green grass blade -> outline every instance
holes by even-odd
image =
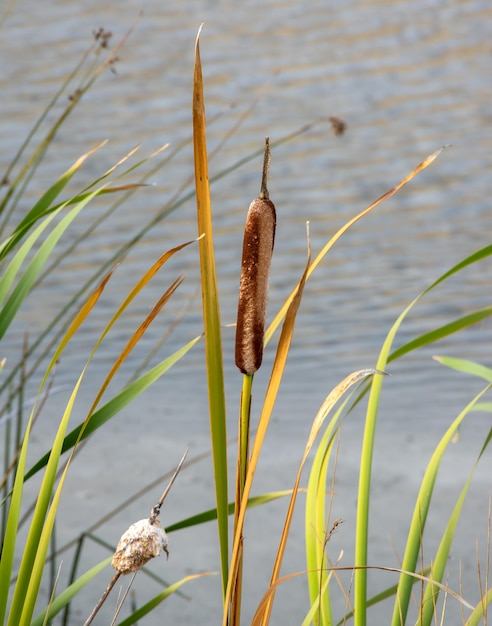
[[[96,565],[86,572],[60,594],[53,602],[48,609],[46,609],[35,618],[31,622],[30,626],[43,626],[46,620],[53,620],[59,612],[65,608],[96,575],[111,563],[112,557],[109,557]]]
[[[81,156],[42,196],[33,207],[21,221],[15,229],[14,233],[0,246],[0,260],[7,254],[36,222],[51,212],[67,205],[67,201],[57,209],[53,208],[52,204],[87,158],[100,148],[105,143],[102,143],[93,149]]]
[[[27,425],[26,430],[17,465],[17,470],[9,508],[6,530],[4,535],[0,561],[0,623],[4,625],[10,587],[10,583],[14,561],[17,532],[20,516],[23,488],[24,483],[23,476],[26,463],[26,459],[29,437],[32,421],[32,416]]]
[[[355,615],[354,620],[355,626],[365,626],[366,622],[367,594],[367,561],[369,509],[371,473],[375,431],[380,397],[383,381],[383,377],[377,376],[372,381],[370,389],[370,396],[366,415],[366,419],[361,456],[356,529],[355,564],[357,568],[354,574],[354,601]],[[442,275],[415,298],[398,317],[389,332],[383,344],[376,367],[379,371],[386,371],[390,351],[395,337],[403,321],[411,309],[429,292],[458,272],[492,254],[492,245],[483,248],[464,259]]]
[[[100,190],[96,190],[83,201],[71,209],[70,211],[53,229],[34,256],[2,309],[0,316],[0,339],[3,337],[8,328],[31,289],[35,281],[52,251],[65,231],[90,200],[98,194]]]
[[[487,383],[492,383],[492,369],[472,361],[450,357],[436,356],[434,359],[450,368],[460,372],[466,373],[484,379]]]
[[[186,528],[209,522],[217,519],[217,509],[213,508],[170,525],[166,525],[166,532],[169,533]],[[262,505],[280,498],[285,497],[291,494],[293,490],[285,490],[281,491],[271,492],[249,498],[246,507],[251,508]],[[232,515],[234,513],[235,503],[231,501],[228,505],[228,515]]]
[[[432,566],[430,570],[429,578],[438,582],[442,582],[449,556],[454,534],[461,512],[463,504],[475,471],[481,458],[492,438],[492,429],[491,429],[473,466],[462,490],[447,524],[438,549],[436,555],[432,561]],[[419,617],[418,626],[430,626],[433,618],[435,605],[440,591],[440,587],[431,584],[427,584],[422,603],[422,611]]]
[[[420,336],[414,340],[407,343],[391,353],[388,359],[388,363],[406,354],[417,349],[435,342],[448,336],[456,333],[463,329],[480,322],[492,315],[492,306],[488,306],[473,312],[439,328],[433,330]]]
[[[226,409],[225,398],[219,301],[216,273],[210,195],[206,138],[206,124],[201,64],[199,46],[199,33],[196,40],[193,91],[193,134],[198,233],[201,238],[199,243],[203,314],[205,334],[205,349],[208,386],[210,423],[218,521],[222,584],[223,595],[225,596],[228,576],[228,521],[227,510],[228,502]]]
[[[119,626],[131,626],[151,612],[160,604],[176,591],[184,584],[194,579],[213,574],[213,572],[203,572],[201,573],[187,576],[179,581],[171,585],[158,595],[141,607],[130,616],[117,624]]]
[[[313,615],[313,623],[323,625],[333,624],[329,587],[325,584],[330,576],[326,570],[327,565],[326,561],[325,544],[327,529],[326,513],[325,508],[327,475],[329,462],[334,442],[334,437],[330,423],[322,438],[314,459],[307,490],[306,499],[306,510],[305,533],[307,570],[310,605],[315,608],[317,615]]]
[[[487,608],[489,607],[492,602],[492,588],[489,588],[479,603],[475,608],[465,623],[465,626],[478,626],[486,623]]]
[[[83,440],[99,428],[136,398],[164,374],[190,350],[201,338],[201,336],[197,336],[169,357],[158,364],[124,389],[99,409],[93,413],[88,422],[81,424],[75,428],[65,437],[62,448],[62,453],[71,449],[79,439]],[[31,477],[43,468],[47,463],[50,456],[50,452],[48,452],[28,471],[25,478],[26,480]]]
[[[488,385],[471,401],[455,419],[449,427],[434,451],[425,471],[412,517],[404,554],[401,569],[408,572],[415,572],[420,552],[422,538],[428,513],[430,507],[434,485],[443,455],[455,435],[457,430],[474,405],[492,386]],[[406,574],[401,574],[395,601],[392,620],[392,626],[401,626],[405,623],[411,597],[412,577]],[[444,563],[440,561],[438,567],[443,567]],[[435,581],[441,582],[436,577]]]
[[[79,387],[81,383],[85,368],[72,393],[61,420],[54,442],[38,496],[31,524],[23,553],[8,619],[8,626],[29,626],[38,594],[43,569],[49,547],[49,542],[51,530],[47,515],[53,491],[64,436]]]

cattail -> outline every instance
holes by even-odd
[[[267,186],[267,182],[270,159],[269,137],[265,142],[265,149],[262,180],[260,196],[252,202],[249,208],[246,221],[244,235],[236,332],[235,363],[242,373],[253,375],[259,368],[262,361],[268,293],[269,272],[274,243],[276,222],[276,213],[274,204],[270,201]]]
[[[168,538],[158,519],[153,523],[148,519],[143,519],[130,526],[120,539],[112,560],[112,567],[120,573],[124,575],[130,573],[136,572],[152,558],[158,556],[162,550],[168,555]]]

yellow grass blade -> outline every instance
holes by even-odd
[[[343,227],[338,230],[335,234],[325,245],[312,262],[308,270],[306,280],[309,278],[328,252],[341,237],[346,232],[357,222],[385,200],[391,197],[410,181],[419,173],[430,165],[440,154],[447,147],[444,146],[427,157],[411,172],[394,187],[379,198],[368,207],[346,223]],[[265,344],[267,344],[278,327],[298,289],[299,284],[289,296],[271,323],[265,334]]]

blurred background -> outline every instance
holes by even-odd
[[[269,188],[278,216],[277,237],[271,273],[270,319],[302,274],[306,258],[306,220],[314,255],[344,223],[404,178],[427,155],[451,143],[432,166],[349,231],[334,248],[306,286],[290,356],[254,492],[290,488],[313,417],[329,390],[350,371],[374,366],[384,338],[399,313],[422,290],[461,259],[491,242],[491,7],[485,0],[346,1],[181,1],[171,2],[16,0],[0,34],[0,103],[1,171],[6,169],[24,138],[101,27],[112,32],[115,44],[135,25],[112,71],[106,71],[81,101],[58,134],[23,199],[16,221],[76,158],[106,138],[109,143],[86,163],[71,185],[74,192],[93,180],[139,143],[141,157],[170,142],[170,150],[184,142],[183,149],[68,258],[30,297],[1,348],[10,361],[20,354],[24,332],[38,332],[87,278],[159,212],[180,187],[182,197],[192,189],[191,102],[194,44],[199,24],[204,22],[201,44],[210,152],[227,139],[210,164],[211,178],[263,146],[265,134],[274,142],[311,123],[312,128],[273,149]],[[492,322],[488,321],[392,364],[384,386],[374,471],[374,564],[397,566],[421,474],[442,433],[483,384],[448,370],[431,359],[434,353],[491,362]],[[58,528],[62,542],[74,536],[131,493],[176,464],[187,445],[192,456],[207,450],[208,422],[203,352],[199,345],[134,405],[106,426],[74,463],[64,516]],[[197,246],[190,246],[170,262],[127,312],[88,371],[72,423],[82,420],[101,380],[130,335],[173,279],[183,272],[185,281],[120,373],[122,384],[183,311],[183,318],[157,354],[156,363],[202,331]],[[72,387],[99,332],[135,281],[165,250],[197,236],[193,197],[147,232],[120,263],[102,299],[62,359],[56,384]],[[259,194],[262,156],[257,157],[211,185],[223,325],[235,323],[242,229],[250,201]],[[460,273],[422,301],[403,324],[395,346],[490,303],[490,260]],[[251,619],[269,578],[285,502],[253,511],[246,541],[247,592],[244,619]],[[339,480],[333,515],[346,521],[334,539],[333,558],[344,549],[343,565],[351,564],[358,463],[364,407],[343,426],[337,475]],[[459,442],[446,457],[440,477],[438,503],[429,523],[429,555],[435,548],[431,529],[441,530],[488,430],[489,418],[479,413],[463,426]],[[462,559],[467,599],[477,601],[475,536],[485,548],[491,463],[489,454],[479,469],[458,536],[469,541],[460,553],[461,538],[453,554],[455,577]],[[171,559],[153,564],[172,581],[185,574],[218,567],[214,526],[171,536]],[[164,524],[214,506],[210,461],[204,461],[181,475],[166,505]],[[213,576],[188,586],[191,601],[171,597],[161,614],[174,624],[217,623],[220,578]],[[301,623],[308,601],[302,578],[280,591],[273,623]],[[231,439],[235,436],[241,377],[233,365],[234,328],[224,327],[223,336]],[[49,446],[68,392],[52,397],[36,429],[33,462]],[[161,492],[159,488],[104,528],[105,539],[114,542],[132,521],[145,516]],[[303,569],[302,501],[284,573]],[[263,368],[255,378],[254,396],[260,406],[274,352],[274,341],[266,350]],[[72,227],[72,238],[105,209],[105,197],[90,205]],[[329,123],[318,121],[335,114],[347,123],[346,133],[336,138]],[[79,610],[84,617],[106,584],[104,579]],[[447,613],[446,624],[462,624],[457,603]],[[395,582],[388,574],[372,583],[374,592]],[[87,556],[87,566],[108,554],[100,549]],[[136,596],[143,603],[147,580]],[[157,613],[144,624],[161,623]],[[66,102],[49,115],[54,119]]]

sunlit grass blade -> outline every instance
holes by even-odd
[[[472,375],[484,379],[487,383],[492,383],[492,369],[475,362],[469,360],[456,358],[445,356],[434,356],[435,360],[454,370]]]
[[[322,437],[313,460],[306,493],[305,520],[306,559],[308,574],[308,586],[311,606],[316,605],[316,609],[319,614],[318,624],[332,624],[330,594],[329,586],[325,585],[327,561],[325,549],[329,522],[326,518],[327,473],[331,454],[336,435],[340,428],[339,419],[348,402],[347,398],[337,410],[329,422]]]
[[[85,424],[80,424],[67,435],[62,445],[62,453],[71,449],[78,441],[82,441],[108,421],[115,415],[128,405],[164,374],[190,350],[202,337],[198,336],[178,350],[172,355],[161,362],[125,388],[99,409],[92,414],[89,421]],[[49,451],[28,471],[25,477],[26,480],[32,476],[45,466],[50,456]]]
[[[477,458],[471,470],[448,521],[439,546],[435,556],[432,560],[432,565],[430,569],[429,578],[438,582],[442,582],[447,564],[456,527],[458,523],[467,492],[478,464],[492,438],[492,428],[488,434]],[[424,595],[421,603],[421,611],[419,615],[418,626],[430,626],[434,615],[434,609],[436,604],[440,589],[433,584],[429,583],[426,587]]]
[[[215,262],[211,206],[210,197],[206,135],[206,123],[199,43],[200,30],[196,38],[192,105],[195,176],[198,232],[199,236],[204,235],[199,242],[203,316],[205,335],[205,351],[209,401],[210,424],[215,483],[223,595],[225,595],[228,576],[228,523],[227,508],[228,502],[226,410],[225,399],[220,314]]]
[[[141,607],[130,616],[122,621],[118,622],[118,626],[130,626],[135,624],[149,613],[186,583],[198,578],[215,574],[215,572],[200,572],[202,573],[187,576],[166,588],[165,590]]]
[[[117,372],[144,334],[163,307],[168,301],[182,282],[184,278],[177,278],[161,297],[144,320],[130,338],[120,354],[114,362],[99,389],[92,404],[89,415],[91,415],[97,404]]]
[[[487,591],[480,601],[474,609],[469,617],[466,622],[464,626],[477,626],[487,623],[485,622],[488,608],[492,603],[492,588],[487,590]]]
[[[353,373],[348,376],[335,387],[328,395],[319,410],[313,422],[310,434],[299,466],[287,512],[281,537],[269,586],[273,586],[278,579],[285,551],[293,515],[303,469],[308,456],[321,429],[327,417],[330,413],[335,404],[339,401],[343,394],[356,384],[368,376],[374,374],[375,370],[363,370]],[[266,605],[262,623],[266,625],[269,621],[275,593],[271,593],[269,602]],[[336,425],[333,422],[332,428]]]
[[[53,620],[59,612],[65,608],[80,592],[87,584],[93,580],[96,575],[111,563],[112,557],[109,557],[96,565],[86,572],[70,585],[57,597],[54,600],[49,608],[45,610],[32,620],[30,626],[43,626],[47,620]]]
[[[421,545],[427,517],[431,502],[434,485],[443,455],[454,437],[457,430],[474,405],[492,386],[491,383],[481,391],[460,413],[451,424],[435,449],[430,460],[427,465],[421,485],[412,517],[401,567],[403,571],[416,572]],[[400,578],[393,613],[392,626],[401,626],[405,623],[411,596],[412,581],[410,576],[403,574]],[[438,573],[444,566],[446,559],[442,554],[434,572]],[[449,531],[452,535],[454,529],[451,524]],[[458,519],[451,518],[452,524],[456,523]],[[440,582],[437,577],[435,582]]]
[[[14,231],[0,246],[0,260],[7,254],[38,220],[46,216],[49,212],[57,211],[61,208],[67,206],[68,202],[65,202],[56,209],[52,206],[54,201],[63,190],[87,158],[103,146],[107,142],[103,142],[98,145],[77,159],[75,163],[48,189],[16,227]],[[90,200],[96,194],[90,194]]]
[[[15,549],[17,538],[17,531],[19,523],[24,481],[23,476],[25,469],[31,422],[27,424],[24,439],[19,456],[17,464],[17,470],[12,493],[7,521],[0,558],[0,623],[5,624],[5,617],[9,595],[11,577],[12,573],[15,555]]]
[[[310,277],[332,247],[352,226],[384,201],[392,196],[415,177],[419,173],[433,162],[439,155],[443,151],[443,147],[430,155],[422,162],[394,187],[379,198],[368,207],[353,218],[337,231],[333,237],[329,240],[318,254],[313,260],[309,268],[306,280]],[[269,326],[265,334],[265,345],[269,341],[281,322],[286,313],[288,307],[295,295],[297,286],[291,293]]]

